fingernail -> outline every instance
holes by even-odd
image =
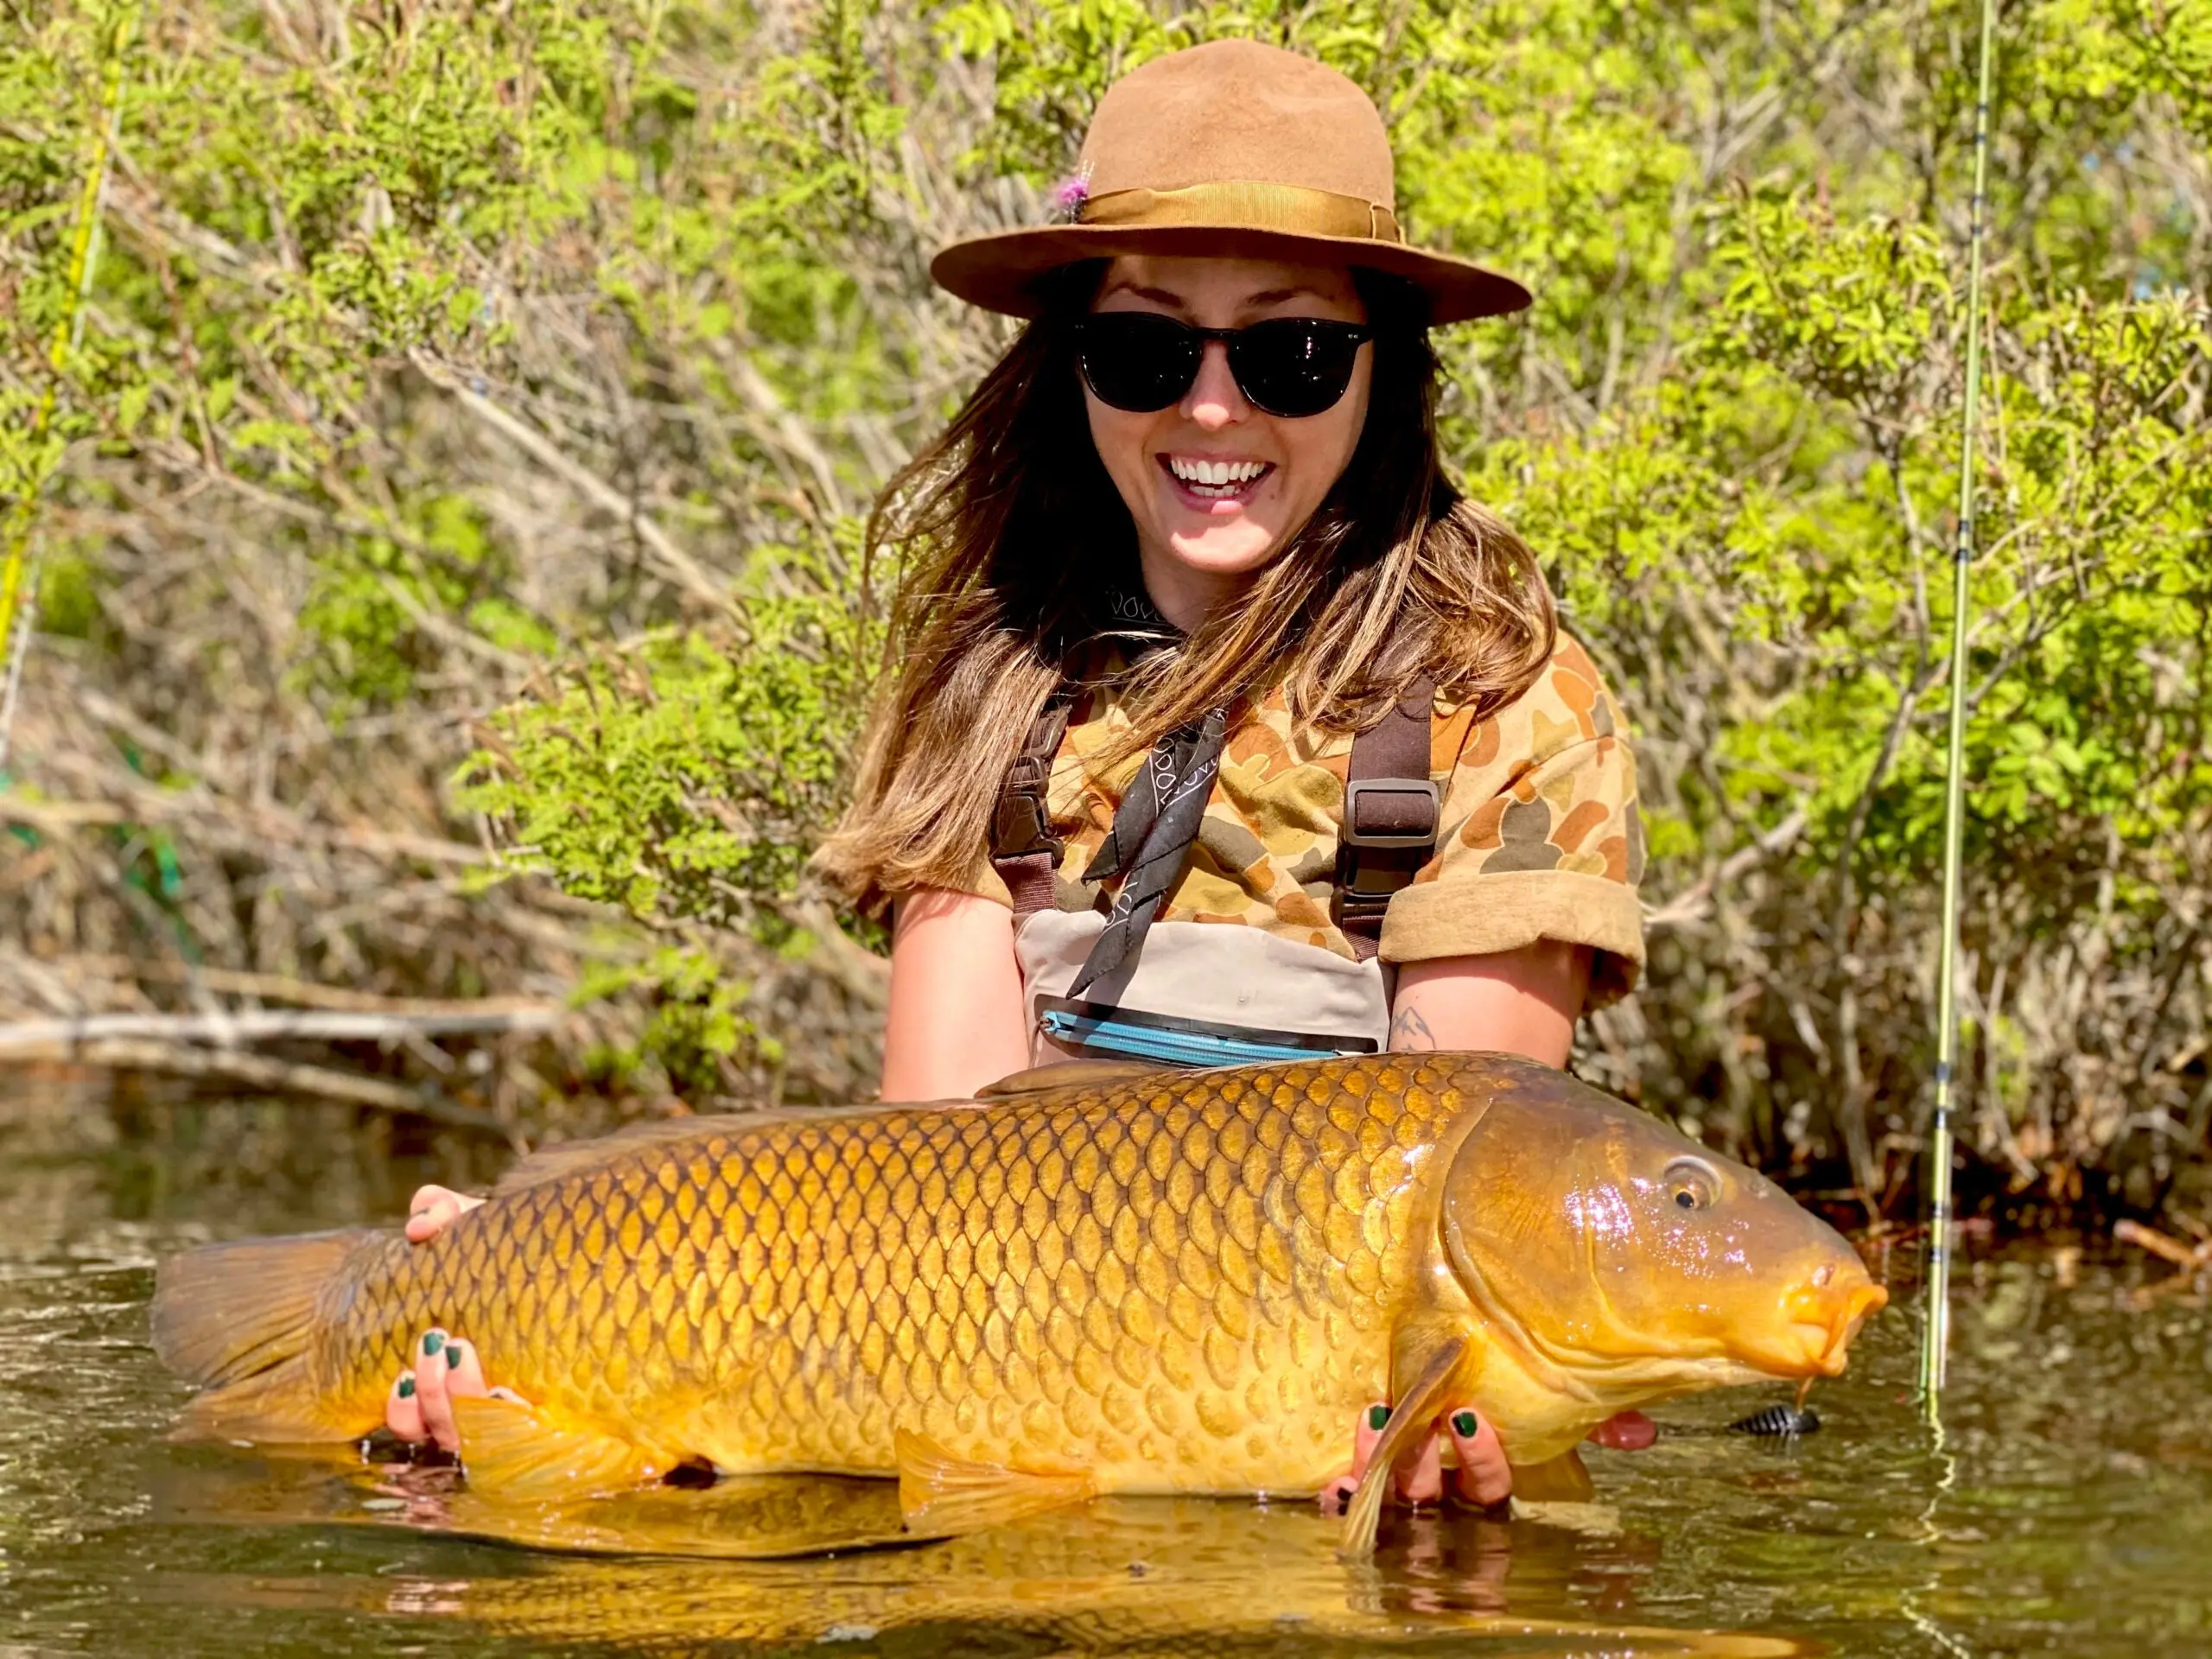
[[[447,1339],[443,1333],[432,1330],[423,1338],[422,1351],[426,1356],[436,1356],[444,1346]]]
[[[449,1369],[459,1369],[465,1361],[465,1350],[462,1344],[455,1341],[447,1345],[446,1353],[447,1362]]]
[[[1382,1404],[1370,1405],[1367,1414],[1368,1426],[1374,1430],[1379,1431],[1387,1426],[1390,1414],[1389,1407]]]
[[[415,1378],[410,1375],[404,1375],[399,1379],[397,1388],[397,1395],[399,1399],[405,1400],[414,1397],[416,1387]]]
[[[1452,1427],[1455,1433],[1464,1439],[1473,1437],[1478,1432],[1479,1425],[1476,1415],[1471,1411],[1462,1410],[1452,1417]]]

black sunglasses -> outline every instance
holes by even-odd
[[[1296,418],[1319,415],[1337,404],[1348,388],[1360,345],[1374,335],[1364,325],[1311,318],[1270,319],[1240,328],[1203,328],[1153,312],[1123,311],[1088,314],[1075,323],[1078,363],[1086,385],[1103,404],[1130,412],[1154,412],[1176,404],[1188,392],[1199,373],[1207,341],[1224,341],[1231,372],[1243,397],[1255,407],[1274,416]]]

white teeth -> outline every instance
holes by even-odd
[[[1254,461],[1227,461],[1169,456],[1168,461],[1171,471],[1178,479],[1188,484],[1213,488],[1236,487],[1249,482],[1268,470],[1268,463]]]

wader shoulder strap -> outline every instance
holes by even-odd
[[[1431,857],[1440,823],[1440,791],[1430,776],[1433,682],[1424,676],[1376,725],[1355,735],[1350,756],[1331,916],[1363,961],[1376,956],[1387,906]]]
[[[1065,845],[1052,833],[1046,792],[1052,769],[1068,724],[1071,699],[1065,688],[1055,690],[1040,710],[1000,793],[990,836],[991,862],[1012,896],[1016,922],[1054,905],[1054,879]]]

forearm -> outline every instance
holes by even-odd
[[[1588,988],[1592,956],[1590,948],[1544,940],[1520,950],[1485,956],[1450,957],[1406,964],[1399,971],[1389,1043],[1394,1051],[1464,1050],[1510,1052],[1554,1066],[1564,1066]]]
[[[1027,1066],[1028,1049],[1012,914],[1004,905],[972,895],[925,889],[899,902],[894,924],[889,1003],[886,1022],[881,1098],[892,1101],[966,1098],[992,1081]]]

